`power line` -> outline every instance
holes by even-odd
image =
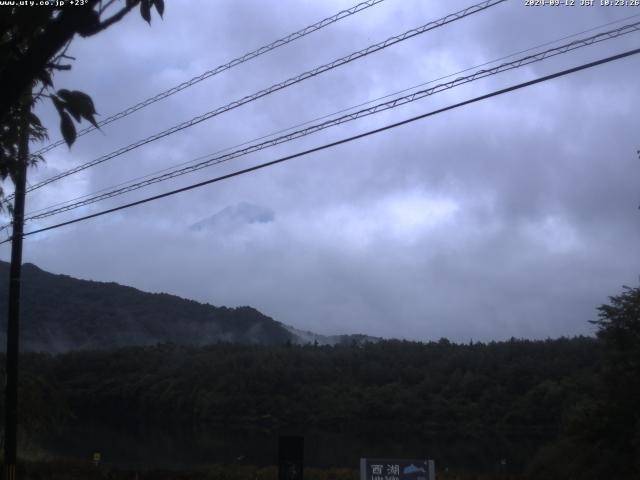
[[[457,108],[553,79],[627,57],[640,53],[640,48],[638,48],[588,63],[505,88],[480,96],[407,119],[333,142],[244,169],[174,190],[99,212],[22,234],[24,237],[51,230],[136,206],[204,186],[281,163],[369,136],[407,124]],[[0,244],[8,242],[11,238],[0,242]]]
[[[294,41],[375,5],[386,0],[368,0],[354,6],[288,35],[205,72],[182,83],[108,117],[97,124],[101,127],[121,119],[145,107],[157,102],[209,78]],[[37,151],[32,155],[41,155],[65,143],[63,138]],[[77,132],[78,137],[95,130],[95,126],[91,125]]]
[[[638,23],[624,26],[617,29],[602,33],[564,45],[490,69],[481,71],[467,77],[462,77],[450,82],[388,102],[348,115],[286,135],[220,157],[216,157],[192,166],[176,170],[172,172],[96,196],[84,201],[70,204],[68,200],[64,207],[53,209],[56,205],[37,210],[46,212],[38,215],[33,214],[28,217],[29,220],[39,219],[70,210],[135,190],[162,181],[194,171],[269,147],[307,135],[314,132],[384,110],[417,100],[424,97],[455,86],[508,70],[519,67],[598,42],[617,37],[640,29],[640,21]],[[92,195],[86,195],[82,199]]]
[[[471,75],[466,76],[400,97],[333,119],[256,144],[185,167],[181,168],[116,189],[56,208],[41,209],[45,212],[29,215],[25,220],[31,221],[41,219],[78,208],[133,191],[163,181],[190,173],[217,164],[315,133],[322,130],[413,102],[454,87],[537,62],[578,49],[640,30],[640,22],[627,25],[583,39],[578,40],[532,55],[526,56],[511,62],[504,63],[493,68],[485,70],[480,70]]]
[[[398,35],[390,37],[383,41],[308,71],[255,93],[247,96],[163,131],[143,139],[54,176],[33,185],[27,192],[40,188],[48,184],[114,158],[139,147],[195,125],[221,114],[268,95],[323,73],[411,38],[486,9],[506,1],[507,0],[486,0],[479,3]],[[13,196],[8,196],[6,200],[10,200]]]
[[[29,216],[60,206],[65,205],[142,180],[158,175],[173,169],[195,163],[211,156],[220,154],[252,143],[261,140],[317,122],[384,99],[403,93],[479,68],[525,53],[571,38],[640,16],[640,14],[635,14],[609,22],[547,42],[522,50],[443,76],[372,99],[295,125],[255,138],[240,143],[194,159],[140,176],[99,190],[28,212]],[[0,232],[5,228],[12,224],[8,224],[0,228]],[[606,34],[610,32],[602,32]]]

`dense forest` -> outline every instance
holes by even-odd
[[[442,478],[470,478],[486,474],[486,478],[629,479],[640,479],[640,288],[628,288],[598,309],[597,336],[537,341],[518,339],[502,342],[455,344],[445,339],[427,343],[375,339],[364,336],[324,337],[293,330],[249,307],[230,309],[201,304],[166,294],[151,294],[115,284],[90,282],[48,273],[25,264],[24,344],[47,353],[24,352],[20,361],[20,452],[27,465],[44,464],[44,473],[29,478],[51,478],[51,460],[69,462],[60,471],[80,468],[77,478],[89,478],[92,454],[101,451],[103,468],[126,469],[168,468],[185,471],[213,467],[215,472],[197,478],[247,478],[273,480],[279,435],[304,435],[306,466],[316,469],[316,480],[356,480],[359,457],[433,458]]]
[[[400,341],[348,346],[269,346],[221,344],[198,348],[165,344],[108,351],[86,351],[55,355],[30,353],[23,358],[22,423],[28,432],[25,445],[60,456],[90,458],[92,451],[101,451],[106,461],[118,465],[165,465],[169,467],[232,463],[265,466],[275,463],[277,435],[294,433],[306,436],[308,465],[319,467],[356,467],[360,456],[434,457],[440,470],[494,472],[502,468],[515,472],[544,473],[550,479],[554,470],[582,467],[578,464],[589,460],[585,450],[579,448],[581,422],[597,409],[600,369],[605,353],[599,340],[585,337],[542,341],[512,340],[508,342],[453,344],[446,340],[426,344]]]

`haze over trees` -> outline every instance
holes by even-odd
[[[509,473],[525,472],[532,478],[599,478],[616,472],[616,479],[635,478],[638,472],[638,373],[640,290],[628,288],[599,309],[597,337],[535,341],[514,339],[504,342],[454,344],[445,339],[427,344],[393,340],[370,343],[353,342],[335,346],[295,345],[285,336],[269,336],[252,345],[223,342],[197,347],[187,338],[175,336],[175,342],[115,349],[75,351],[56,355],[31,353],[23,357],[22,420],[29,448],[71,458],[86,458],[94,450],[102,451],[112,465],[184,467],[215,463],[235,464],[240,456],[244,465],[268,466],[276,459],[277,436],[286,432],[306,435],[309,465],[319,467],[354,467],[360,455],[429,456],[452,471],[498,473],[500,459],[507,459]],[[105,346],[124,320],[117,315],[127,311],[127,301],[155,303],[167,318],[185,313],[215,319],[221,310],[165,295],[146,294],[127,287],[55,276],[28,265],[30,282],[59,299],[67,294],[76,316],[63,308],[56,327],[64,331],[65,321],[81,330],[82,298],[96,312],[95,302],[104,302],[110,316],[98,318]],[[229,325],[242,326],[244,313],[227,309]],[[249,308],[248,313],[275,326],[282,325]],[[151,322],[127,314],[129,327]],[[111,311],[106,304],[111,297],[122,309]]]
[[[273,344],[318,342],[322,344],[372,340],[376,339],[362,335],[322,336],[292,329],[248,306],[235,308],[217,307],[167,294],[155,294],[116,284],[75,279],[66,275],[55,275],[40,269],[31,263],[23,266],[24,281],[21,338],[21,351],[40,351],[54,353],[83,349],[110,349],[127,346],[153,345],[170,341],[181,345],[201,346],[221,341],[243,343]],[[0,261],[0,292],[6,291],[10,265]],[[6,317],[0,315],[0,351],[5,347]],[[0,295],[0,311],[6,311],[7,303],[5,295]]]
[[[465,474],[519,475],[523,478],[640,479],[640,289],[627,287],[598,310],[597,337],[454,344],[445,339],[426,343],[393,340],[368,342],[366,337],[345,338],[339,345],[295,344],[300,340],[286,326],[250,307],[232,309],[201,304],[166,294],[147,294],[128,287],[52,276],[32,265],[25,265],[23,347],[32,351],[21,358],[20,409],[21,450],[26,460],[56,457],[87,461],[95,450],[103,452],[106,466],[189,468],[207,463],[264,466],[274,463],[277,436],[290,433],[306,435],[309,465],[319,467],[355,467],[360,456],[435,457],[439,470]],[[115,24],[135,8],[148,23],[153,9],[163,16],[164,0],[126,0],[121,2],[88,0],[85,8],[6,9],[0,23],[0,179],[12,178],[16,169],[20,120],[39,100],[50,99],[58,112],[62,137],[69,147],[77,137],[76,125],[83,120],[97,127],[97,109],[89,95],[71,87],[54,90],[54,72],[71,68],[67,48],[74,36],[90,37]],[[48,130],[34,113],[25,116],[31,139],[45,140]],[[6,292],[7,266],[0,263],[0,289]],[[0,310],[6,311],[6,299],[0,297]],[[36,155],[29,164],[43,160]]]
[[[228,463],[242,454],[247,464],[272,465],[278,435],[289,431],[305,435],[312,446],[307,458],[311,467],[356,466],[360,455],[433,456],[439,464],[472,471],[492,471],[499,459],[506,457],[515,472],[530,467],[541,447],[565,434],[566,421],[594,387],[600,351],[598,342],[590,337],[537,342],[514,340],[500,343],[456,345],[444,340],[426,344],[398,341],[348,346],[270,346],[221,344],[198,348],[167,344],[99,352],[87,351],[56,355],[30,354],[23,360],[31,404],[25,400],[23,418],[35,435],[43,431],[43,445],[60,449],[55,453],[79,456],[88,443],[115,462],[152,463]],[[47,409],[41,409],[37,399],[46,399]],[[163,437],[164,448],[154,441]]]

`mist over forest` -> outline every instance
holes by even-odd
[[[306,337],[251,308],[230,309],[214,307],[168,295],[151,294],[112,283],[91,282],[45,272],[33,265],[25,265],[24,343],[32,351],[21,358],[20,418],[22,449],[35,459],[54,457],[82,463],[98,450],[106,467],[126,469],[195,469],[214,464],[227,465],[237,474],[243,466],[261,469],[273,465],[280,435],[305,436],[305,464],[312,469],[342,468],[353,472],[361,456],[435,458],[440,472],[508,474],[550,478],[608,470],[613,462],[632,466],[634,428],[610,422],[622,415],[638,415],[632,403],[636,383],[621,383],[620,367],[627,379],[633,370],[611,361],[635,355],[634,344],[619,346],[615,332],[626,326],[618,324],[611,339],[604,328],[599,336],[540,340],[512,339],[508,341],[453,343],[446,339],[430,342],[386,340],[360,335],[327,338],[306,332]],[[625,308],[634,307],[639,290],[628,290],[622,297]]]
[[[0,0],[0,357],[4,394],[0,396],[0,478],[15,480],[640,480],[640,230],[638,220],[639,0],[359,0],[354,6],[343,0]]]

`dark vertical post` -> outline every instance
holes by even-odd
[[[21,117],[19,148],[17,165],[14,174],[15,192],[9,288],[6,361],[6,388],[5,411],[5,458],[6,480],[16,480],[17,446],[17,396],[18,374],[19,328],[22,252],[26,175],[29,152],[29,144],[28,119],[29,107],[24,107]]]
[[[278,480],[303,480],[304,460],[304,437],[298,436],[282,436],[279,438],[278,467]]]

